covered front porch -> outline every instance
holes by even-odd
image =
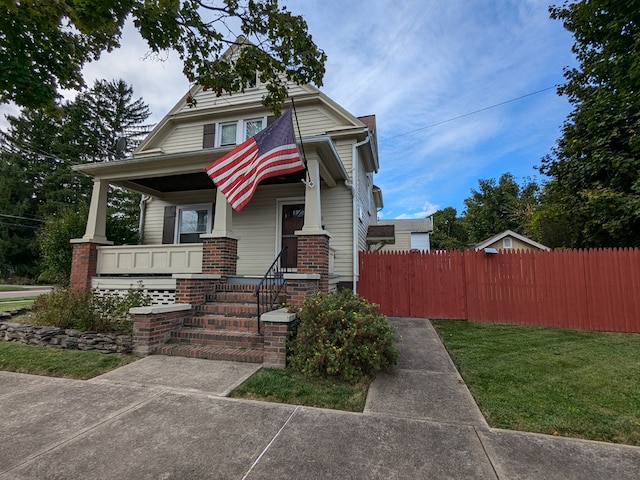
[[[235,212],[204,172],[205,167],[217,157],[224,155],[228,149],[214,149],[178,155],[160,155],[79,166],[76,170],[93,177],[94,185],[86,231],[82,238],[72,240],[74,251],[70,288],[77,290],[115,291],[128,289],[143,285],[156,305],[183,303],[202,304],[206,296],[194,285],[229,283],[257,283],[278,256],[277,265],[287,282],[313,281],[321,291],[334,288],[340,279],[335,269],[335,249],[329,245],[331,236],[323,221],[322,200],[334,189],[350,192],[344,184],[348,176],[329,137],[321,136],[304,140],[307,151],[307,171],[275,178],[260,185],[253,200],[240,212]],[[105,235],[109,185],[126,188],[140,193],[154,202],[156,211],[163,205],[189,203],[195,198],[210,206],[207,232],[197,234],[198,243],[181,243],[178,233],[167,241],[164,234],[155,233],[141,221],[143,245],[113,245]],[[285,246],[287,254],[281,254]]]

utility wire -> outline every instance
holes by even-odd
[[[479,113],[510,103],[556,88],[560,85],[555,85],[550,87],[549,87],[530,93],[508,100],[477,110],[468,113],[435,123],[413,130],[390,137],[385,138],[382,140],[389,140],[404,136],[424,130],[446,123]]]
[[[19,216],[4,214],[0,214],[0,217],[11,218],[15,219],[31,221],[36,222],[42,222],[46,221],[44,219],[40,217],[41,218]]]
[[[19,224],[4,222],[0,221],[0,225],[12,226],[22,228],[26,228],[35,229],[39,228],[38,226],[34,226],[30,225]]]

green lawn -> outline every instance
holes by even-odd
[[[613,442],[640,445],[640,335],[591,332],[491,324],[479,324],[456,321],[433,321],[434,325],[490,425],[494,427]]]
[[[289,369],[268,369],[262,368],[233,392],[230,397],[252,399],[298,405],[302,405],[358,412],[363,412],[365,404],[368,388],[370,381],[362,381],[355,385],[340,382],[333,380],[309,379]]]
[[[33,304],[34,298],[32,297],[13,297],[11,298],[0,298],[0,311],[7,311],[12,310],[31,305]]]
[[[86,351],[57,349],[43,346],[29,345],[0,341],[0,370],[38,375],[79,379],[88,379],[139,359],[131,355],[109,354],[109,355],[96,352]]]
[[[0,285],[0,291],[23,291],[28,290],[27,288],[10,285]]]

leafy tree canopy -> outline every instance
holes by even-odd
[[[151,126],[144,123],[150,114],[148,107],[141,99],[134,100],[132,87],[120,80],[110,82],[101,80],[70,102],[66,102],[55,109],[24,109],[18,117],[7,117],[10,125],[8,133],[0,133],[0,276],[14,275],[36,277],[43,266],[50,270],[49,278],[58,280],[63,268],[52,268],[71,258],[70,231],[76,236],[82,236],[86,215],[81,215],[81,220],[69,221],[90,198],[92,190],[91,179],[72,170],[73,164],[113,159],[117,138],[128,138],[124,153],[132,150],[141,137],[147,134]],[[107,236],[117,243],[135,243],[137,238],[139,206],[140,196],[113,186],[109,193]],[[40,235],[40,244],[44,258],[41,258],[37,242],[37,232],[43,225],[46,217],[46,232]]]
[[[527,236],[532,236],[531,222],[539,202],[539,186],[533,179],[525,179],[523,184],[519,185],[513,175],[505,172],[496,183],[496,179],[479,179],[479,190],[472,190],[472,196],[464,200],[466,208],[463,214],[470,241],[476,243],[509,229]]]
[[[640,246],[640,0],[584,0],[551,7],[551,17],[562,21],[566,29],[574,34],[575,42],[573,48],[580,66],[565,71],[567,83],[559,89],[559,93],[567,96],[574,108],[563,127],[563,133],[552,153],[542,161],[541,172],[552,177],[544,194],[551,202],[546,207],[546,218],[554,221],[556,234],[562,228],[566,229],[565,246],[584,247]]]
[[[433,232],[430,238],[430,246],[432,250],[444,250],[467,249],[468,234],[465,223],[463,219],[457,216],[457,210],[452,207],[447,207],[437,211],[432,215],[433,225]]]
[[[119,47],[125,22],[129,17],[154,54],[174,50],[183,62],[183,72],[190,82],[200,84],[221,94],[242,91],[249,81],[254,80],[257,71],[269,90],[263,102],[276,111],[288,94],[282,77],[296,82],[322,85],[326,55],[314,43],[303,18],[292,14],[274,0],[0,0],[0,102],[13,101],[21,106],[36,108],[54,105],[59,88],[80,90],[84,85],[81,69],[85,63],[98,59],[103,52],[108,52]],[[243,50],[237,59],[224,58],[222,54],[235,39],[228,39],[229,21],[239,21],[241,32],[254,44]]]

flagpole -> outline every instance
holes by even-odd
[[[296,124],[301,147],[303,156],[303,161],[307,178],[306,184],[311,188],[314,186],[309,173],[305,151],[299,124],[297,115],[297,111],[295,105],[294,98],[290,97],[294,114],[296,120]]]

